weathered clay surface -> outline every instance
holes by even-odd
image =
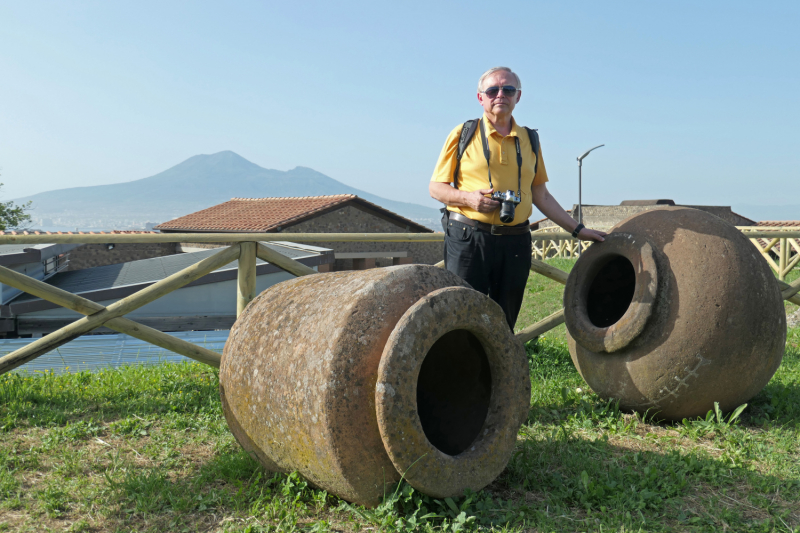
[[[379,368],[376,396],[378,423],[385,447],[392,462],[408,483],[425,493],[439,498],[463,495],[465,489],[480,490],[497,477],[505,467],[514,449],[519,428],[527,417],[530,402],[531,386],[525,350],[506,325],[504,313],[496,303],[474,290],[460,287],[452,287],[438,290],[422,298],[403,315],[386,344]]]
[[[220,371],[220,386],[225,414],[234,434],[245,449],[252,452],[269,470],[297,470],[311,482],[345,499],[367,505],[378,504],[384,493],[384,483],[396,482],[400,477],[385,450],[376,419],[375,394],[379,363],[387,340],[404,313],[422,298],[440,288],[465,285],[461,279],[445,270],[427,266],[411,265],[352,272],[342,272],[301,277],[277,285],[264,292],[251,302],[233,327],[224,351]],[[502,320],[494,326],[507,328]]]
[[[733,226],[712,215],[693,209],[676,207],[646,212],[632,217],[615,226],[606,242],[589,248],[577,262],[568,280],[564,295],[565,315],[571,357],[582,376],[600,397],[619,399],[621,408],[657,414],[666,420],[705,415],[717,401],[723,410],[731,410],[752,398],[765,386],[780,364],[786,340],[786,318],[780,291],[772,272],[753,245]]]

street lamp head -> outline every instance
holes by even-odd
[[[602,144],[597,146],[596,146],[587,151],[583,154],[577,158],[577,161],[581,162],[589,153],[596,149],[604,146],[604,144]]]

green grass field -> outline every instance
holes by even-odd
[[[588,391],[569,360],[562,325],[528,346],[533,395],[529,419],[520,431],[517,449],[506,471],[485,490],[459,499],[436,500],[421,495],[406,485],[390,488],[385,503],[375,510],[354,506],[309,486],[295,474],[272,475],[243,453],[228,430],[220,411],[217,371],[198,364],[174,364],[58,376],[48,374],[0,376],[0,531],[138,532],[277,531],[799,531],[800,522],[800,329],[791,330],[784,362],[771,382],[736,420],[717,415],[673,425],[658,424],[617,410]],[[519,324],[524,327],[560,308],[561,286],[540,276],[531,276]],[[557,267],[569,269],[568,261],[552,261]]]

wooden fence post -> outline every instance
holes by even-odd
[[[778,273],[778,278],[783,281],[786,276],[786,270],[788,255],[787,242],[787,238],[781,238],[780,241],[779,266]]]
[[[238,261],[237,294],[237,319],[256,294],[256,242],[242,242],[240,245],[240,253]]]

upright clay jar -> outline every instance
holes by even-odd
[[[563,295],[570,356],[588,385],[602,398],[618,400],[622,408],[673,420],[704,415],[717,403],[726,412],[750,400],[766,385],[781,363],[786,337],[786,318],[780,290],[770,269],[757,250],[734,226],[711,214],[691,208],[671,207],[652,210],[630,217],[613,228],[604,243],[593,245],[582,255],[571,272]]]

